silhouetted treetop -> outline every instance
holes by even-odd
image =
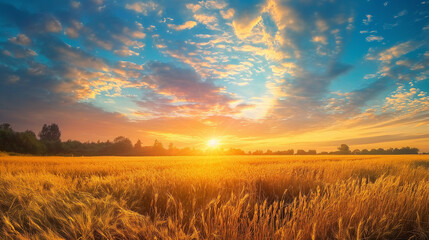
[[[7,131],[12,131],[11,125],[8,123],[4,123],[0,125],[0,130]]]
[[[345,144],[341,144],[338,148],[339,151],[344,152],[349,152],[350,150],[349,146]]]
[[[39,135],[38,135],[41,141],[50,142],[60,142],[61,133],[57,124],[54,123],[50,125],[44,124],[41,131],[40,131]]]

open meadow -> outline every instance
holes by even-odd
[[[429,155],[398,155],[394,156],[238,156],[152,157],[46,157],[0,156],[0,239],[319,239],[429,239]]]

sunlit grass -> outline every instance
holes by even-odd
[[[0,156],[0,239],[234,239],[424,239],[429,237],[429,156],[266,156],[182,157],[16,157]]]

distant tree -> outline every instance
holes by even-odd
[[[18,152],[34,154],[41,154],[45,152],[46,151],[45,147],[41,142],[37,140],[35,133],[29,130],[24,131],[26,132],[22,132],[16,133],[20,143],[19,145],[20,150]]]
[[[315,150],[308,150],[307,154],[310,155],[316,155],[317,153],[317,151]]]
[[[132,155],[133,146],[131,142],[128,138],[121,136],[119,136],[114,139],[113,143],[109,148],[108,152],[111,152],[112,155]]]
[[[61,133],[57,124],[54,123],[50,125],[44,124],[41,131],[40,130],[38,137],[39,135],[40,140],[46,142],[60,142]]]
[[[14,135],[15,135],[12,129],[8,123],[4,123],[0,125],[0,150],[3,151],[9,152],[13,152],[15,143],[14,140]]]
[[[153,147],[155,149],[164,149],[163,144],[156,139],[154,142]]]
[[[306,154],[305,150],[299,149],[298,149],[296,153],[296,155],[305,155]]]
[[[75,141],[69,140],[67,141],[62,143],[62,148],[64,153],[67,154],[81,156],[85,155],[89,155],[90,154],[85,151],[84,150],[84,144],[78,141]]]
[[[345,144],[341,144],[338,148],[339,151],[345,153],[351,152],[350,151],[350,150],[349,146]]]
[[[143,148],[142,147],[142,143],[140,139],[139,138],[135,144],[134,143],[134,148],[137,149]]]
[[[12,131],[11,125],[8,123],[2,123],[0,126],[0,130],[7,131]]]
[[[43,125],[42,129],[39,133],[38,135],[40,139],[41,142],[45,145],[47,154],[57,154],[62,152],[62,146],[60,138],[61,137],[61,133],[57,124],[54,123],[49,125],[45,124]]]
[[[12,152],[30,154],[41,154],[45,152],[45,146],[38,140],[33,132],[28,130],[24,132],[16,132],[11,128],[10,124],[5,123],[0,125],[0,151]]]
[[[292,149],[291,149],[284,151],[285,150],[281,151],[277,151],[272,154],[276,155],[292,155],[294,154],[294,150]]]
[[[400,154],[418,154],[419,150],[418,148],[411,148],[407,146],[408,147],[403,147],[397,151],[399,155]]]
[[[246,154],[243,150],[239,149],[232,148],[228,149],[225,153],[227,155],[244,155]]]
[[[251,154],[254,155],[263,155],[263,151],[261,150],[256,150]]]
[[[152,153],[151,155],[161,156],[162,155],[166,155],[166,150],[164,148],[162,143],[156,139],[154,142],[152,149]]]
[[[377,154],[378,154],[378,150],[376,149],[371,149],[369,152],[369,153],[374,155]]]
[[[174,156],[174,155],[178,155],[179,153],[178,154],[178,149],[175,147],[173,143],[170,143],[167,150],[167,155]]]
[[[352,151],[352,154],[358,155],[362,153],[361,152],[359,149],[356,149]]]

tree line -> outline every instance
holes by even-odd
[[[419,148],[404,147],[400,148],[392,148],[386,149],[380,148],[367,150],[369,149],[355,149],[352,151],[349,146],[345,144],[341,144],[337,149],[337,151],[333,151],[329,152],[324,151],[319,153],[315,150],[310,150],[306,151],[301,149],[298,149],[295,154],[293,149],[285,151],[278,151],[274,152],[270,150],[264,152],[260,150],[252,152],[249,152],[249,154],[256,155],[387,155],[410,154],[419,154]]]
[[[259,150],[246,152],[240,149],[232,148],[227,149],[219,148],[204,150],[193,148],[177,148],[171,143],[166,147],[156,139],[151,146],[144,146],[139,139],[134,145],[128,138],[121,136],[116,137],[113,141],[82,142],[74,140],[61,141],[61,132],[57,124],[44,124],[37,136],[34,132],[28,130],[21,132],[14,131],[9,123],[4,123],[0,125],[0,151],[15,153],[39,155],[58,155],[81,156],[178,156],[201,155],[299,155],[314,155],[318,154],[327,155],[344,155],[353,154],[357,155],[374,154],[418,154],[419,149],[410,147],[382,149],[382,148],[368,150],[366,149],[361,150],[357,149],[351,151],[348,145],[344,144],[338,147],[338,151],[317,153],[316,149],[305,151],[299,148],[296,152],[292,149],[279,151],[273,151],[269,150],[265,151]]]

